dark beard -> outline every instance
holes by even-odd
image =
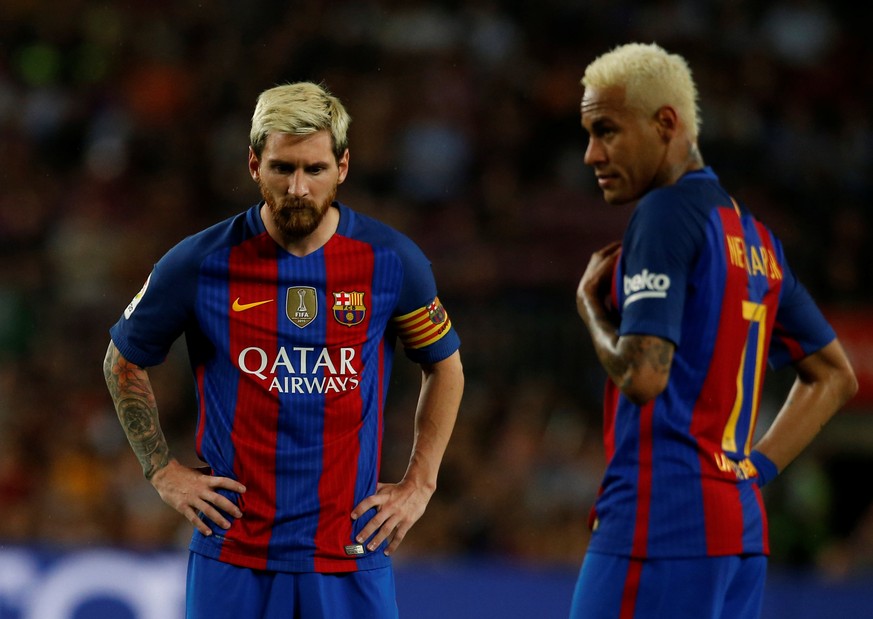
[[[260,181],[258,183],[262,196],[266,203],[276,226],[283,237],[289,240],[298,240],[306,237],[314,232],[322,221],[336,196],[336,186],[321,204],[302,198],[286,197],[281,202],[277,202]]]

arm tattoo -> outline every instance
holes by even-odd
[[[104,374],[119,420],[128,440],[142,467],[145,477],[150,480],[154,474],[169,463],[169,447],[160,426],[156,402],[147,371],[143,368],[127,361],[120,353],[115,346],[111,345],[104,361]]]
[[[652,367],[658,374],[668,374],[671,366],[672,358],[672,345],[664,340],[657,338],[647,337],[639,341],[638,345],[639,355],[635,357],[634,362],[639,363],[646,363]]]
[[[650,367],[658,374],[669,374],[672,362],[673,347],[671,343],[656,337],[630,335],[625,337],[626,344],[622,354],[617,358],[613,368],[608,368],[608,371],[617,371],[612,375],[624,377],[620,389],[630,387],[635,372],[628,372],[627,369],[636,369],[646,366]]]

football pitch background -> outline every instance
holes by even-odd
[[[78,550],[61,552],[25,547],[0,547],[0,619],[184,619],[186,553],[134,553],[111,549]],[[395,565],[400,616],[409,619],[530,619],[563,619],[568,614],[576,573],[572,568],[520,564],[490,560],[465,560],[430,562],[400,560]],[[824,619],[828,618],[861,619],[873,617],[873,587],[870,579],[857,576],[835,583],[801,572],[776,572],[769,577],[762,619]]]

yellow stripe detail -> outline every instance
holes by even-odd
[[[428,316],[427,308],[420,308],[408,313],[401,316],[394,317],[393,320],[397,325],[401,325],[405,323],[416,322],[418,319],[425,318]]]
[[[448,332],[451,327],[451,321],[447,319],[446,321],[438,325],[432,325],[433,328],[427,331],[423,340],[420,335],[413,336],[409,335],[405,335],[401,331],[400,338],[405,348],[418,349],[423,348],[440,340]]]
[[[758,334],[755,346],[755,373],[750,405],[750,417],[749,430],[744,446],[744,453],[749,453],[757,417],[762,375],[763,351],[766,340],[766,331],[767,305],[743,300],[742,306],[743,318],[750,322],[749,329],[754,322],[758,324]],[[746,395],[743,388],[743,382],[746,360],[747,343],[743,350],[740,365],[736,380],[737,391],[735,401],[730,416],[723,432],[722,445],[723,450],[737,452],[736,429],[740,414]]]
[[[442,322],[435,324],[432,320],[428,308],[432,306],[441,307],[439,299],[435,298],[433,303],[392,319],[404,348],[417,349],[425,347],[441,339],[451,328],[451,322],[447,314]]]
[[[750,421],[748,434],[745,446],[745,454],[750,453],[754,429],[757,421],[758,409],[762,384],[762,378],[765,361],[763,357],[766,339],[767,305],[748,302],[748,309],[749,319],[758,324],[758,340],[756,348],[756,361]],[[744,315],[746,312],[746,305],[744,302]]]

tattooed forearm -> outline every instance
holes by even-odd
[[[119,419],[127,437],[143,469],[145,477],[149,479],[169,462],[169,451],[167,443],[158,422],[157,408],[146,408],[141,400],[133,398],[126,398],[117,402],[116,407]]]
[[[145,477],[149,479],[169,462],[169,448],[159,423],[157,406],[147,371],[125,359],[111,343],[104,362],[104,375],[120,422],[130,444],[142,467]]]

